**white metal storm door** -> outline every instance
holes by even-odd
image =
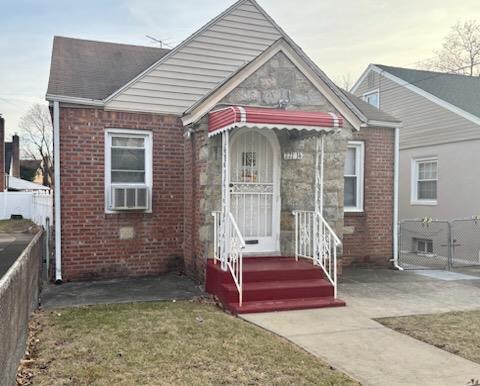
[[[245,240],[246,245],[245,253],[259,252],[275,252],[279,250],[279,210],[278,183],[279,155],[278,142],[274,133],[266,130],[262,131],[254,129],[239,129],[232,137],[231,141],[230,164],[230,182],[231,192],[230,203],[231,211]]]

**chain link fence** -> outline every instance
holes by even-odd
[[[464,267],[480,265],[480,219],[473,219],[453,220],[451,223],[451,237],[452,259],[452,267]]]
[[[456,219],[451,221],[426,219],[404,220],[400,222],[399,231],[399,264],[405,269],[450,269],[454,267],[461,267],[480,266],[480,218],[464,219]]]

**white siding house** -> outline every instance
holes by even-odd
[[[480,172],[478,166],[480,162],[480,79],[461,75],[456,75],[391,67],[380,65],[370,65],[352,88],[354,94],[401,120],[400,141],[399,218],[404,219],[429,217],[446,220],[476,216],[480,214]]]

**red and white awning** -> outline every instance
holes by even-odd
[[[328,112],[317,112],[297,111],[278,109],[259,108],[255,107],[230,106],[209,113],[209,137],[227,130],[238,127],[270,128],[285,129],[328,131],[336,130],[343,127],[343,119],[339,114]]]

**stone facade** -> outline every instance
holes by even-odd
[[[278,53],[222,100],[222,105],[246,105],[268,107],[278,107],[280,99],[289,99],[288,109],[309,111],[338,112],[298,69],[292,63],[283,53]],[[274,129],[280,148],[280,154],[291,152],[301,152],[304,157],[300,160],[286,160],[282,157],[280,171],[280,196],[281,202],[280,225],[280,251],[282,255],[291,256],[294,252],[294,233],[293,210],[313,210],[315,206],[315,172],[316,140],[320,134],[315,132],[278,130]],[[206,167],[198,172],[199,188],[204,193],[198,202],[200,209],[200,222],[198,230],[198,243],[201,247],[196,256],[203,260],[213,255],[213,219],[210,212],[221,209],[221,135],[206,140],[208,131],[208,118],[204,117],[195,130],[195,138],[203,144],[196,159]],[[325,134],[324,181],[324,212],[327,219],[341,238],[343,229],[343,169],[347,140],[352,134],[351,128],[346,122],[346,128],[338,133]]]

